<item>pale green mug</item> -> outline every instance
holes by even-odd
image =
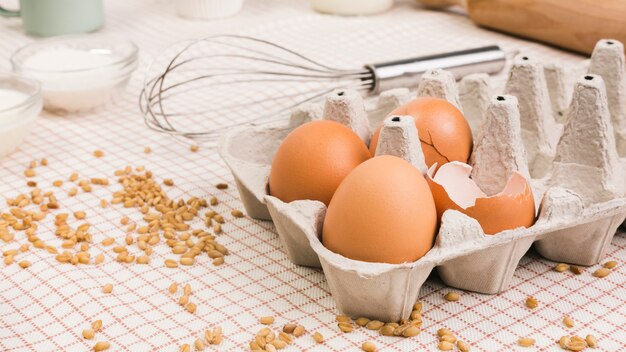
[[[85,33],[94,31],[102,27],[104,20],[104,13],[102,0],[20,0],[20,9],[17,11],[6,9],[0,5],[0,16],[11,17],[21,17],[26,33],[37,36],[47,37],[66,34]]]

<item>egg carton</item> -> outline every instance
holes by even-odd
[[[242,126],[229,131],[220,141],[220,154],[232,171],[247,214],[256,219],[273,220],[283,246],[290,260],[297,265],[322,268],[339,311],[352,317],[363,316],[384,321],[396,321],[409,316],[423,284],[434,268],[449,287],[494,295],[508,288],[519,261],[534,242],[537,253],[550,260],[588,266],[598,263],[604,256],[617,229],[626,220],[626,198],[624,192],[626,173],[626,77],[623,45],[616,40],[600,40],[595,48],[586,73],[571,85],[568,68],[555,64],[545,65],[524,54],[515,57],[502,95],[492,95],[487,74],[470,74],[457,84],[450,72],[432,69],[422,76],[416,93],[403,88],[383,92],[374,103],[367,105],[357,92],[346,90],[333,92],[323,103],[303,105],[294,111],[288,124],[274,127]],[[339,122],[349,127],[366,142],[371,134],[369,127],[383,124],[377,154],[391,154],[407,160],[425,174],[426,168],[411,117],[386,118],[389,113],[416,96],[431,96],[445,99],[464,111],[475,136],[474,149],[470,162],[473,180],[487,193],[501,191],[507,181],[503,176],[516,171],[530,178],[535,199],[537,220],[534,226],[503,231],[494,235],[486,235],[477,221],[455,210],[444,212],[434,246],[426,255],[412,263],[394,264],[363,262],[349,259],[326,249],[320,240],[326,207],[321,201],[301,200],[286,203],[268,194],[268,177],[273,157],[282,140],[296,127],[309,121],[323,118]]]

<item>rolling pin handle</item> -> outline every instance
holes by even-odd
[[[467,0],[417,0],[418,3],[426,7],[431,8],[439,9],[454,6],[460,6],[464,8],[468,7],[467,6]]]

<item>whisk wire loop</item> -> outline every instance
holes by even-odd
[[[213,139],[221,129],[247,122],[258,124],[272,123],[285,118],[286,112],[304,103],[318,99],[338,88],[368,90],[373,86],[373,73],[365,69],[339,69],[316,61],[295,51],[263,39],[237,35],[216,35],[186,43],[164,66],[162,71],[153,76],[147,74],[139,101],[140,109],[148,128],[168,134],[198,140]],[[148,70],[158,69],[158,62],[152,62]],[[193,101],[193,109],[188,109],[189,101]]]

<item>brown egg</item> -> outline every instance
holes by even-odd
[[[354,260],[395,264],[415,261],[427,253],[433,246],[437,223],[436,210],[432,195],[424,178],[418,170],[406,161],[394,156],[378,156],[363,163],[347,176],[337,190],[327,210],[323,228],[322,242],[329,250]]]
[[[468,162],[472,148],[472,135],[470,127],[464,116],[454,105],[443,99],[427,97],[419,97],[402,106],[395,109],[389,115],[409,115],[414,117],[426,164],[429,167],[435,163],[441,165],[451,161]],[[371,140],[369,149],[372,156],[375,156],[380,130],[380,126],[375,132]]]
[[[320,120],[307,123],[293,130],[284,140],[278,149],[274,157],[269,178],[269,193],[287,203],[296,200],[318,200],[328,205],[335,191],[343,179],[358,165],[371,157],[365,144],[351,129],[337,122],[325,120]]]
[[[427,174],[427,180],[433,195],[437,209],[438,218],[440,219],[444,212],[449,209],[457,210],[477,220],[486,234],[495,234],[505,230],[521,227],[531,227],[535,221],[535,205],[532,190],[527,180],[520,173],[514,172],[510,177],[504,189],[496,195],[488,196],[480,189],[470,177],[471,166],[458,162],[452,162],[441,166],[436,170],[437,165],[432,165]]]

